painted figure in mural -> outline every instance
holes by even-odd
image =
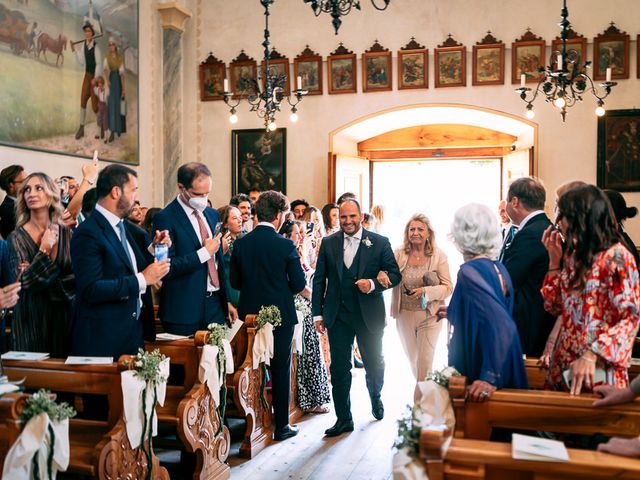
[[[114,38],[110,36],[109,41],[108,52],[104,62],[104,70],[109,90],[108,109],[108,120],[110,135],[105,143],[112,142],[116,133],[119,138],[121,134],[126,132],[126,128],[124,112],[121,111],[121,103],[125,101],[125,75],[124,60],[118,51],[118,47]]]
[[[77,140],[85,136],[84,128],[86,120],[86,107],[90,98],[92,109],[97,115],[98,109],[98,100],[93,90],[95,83],[95,77],[101,75],[103,69],[101,52],[94,39],[95,35],[94,28],[91,23],[87,22],[82,27],[85,37],[81,48],[76,49],[75,44],[71,42],[71,49],[76,55],[77,60],[81,65],[85,67],[85,72],[82,85],[80,103],[80,125],[75,136]]]
[[[259,186],[261,190],[272,190],[275,186],[275,182],[272,176],[266,173],[260,162],[253,153],[247,152],[245,158],[245,160],[241,167],[241,177],[242,185],[247,192],[252,186]]]
[[[640,134],[637,121],[631,120],[627,125],[617,136],[612,138],[617,145],[615,150],[611,155],[608,162],[609,173],[615,180],[627,182],[632,181],[640,181]]]

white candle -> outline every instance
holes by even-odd
[[[606,70],[606,80],[607,82],[611,82],[612,74],[612,70],[609,66]]]
[[[525,87],[526,79],[526,75],[523,73],[520,78],[520,84],[521,88],[523,88]]]
[[[302,78],[301,76],[297,76],[297,88],[298,90],[302,90]]]
[[[562,70],[563,69],[563,65],[562,56],[563,55],[559,54],[557,56],[557,68],[558,70]]]
[[[228,79],[225,78],[224,81],[224,92],[228,92],[229,90]]]

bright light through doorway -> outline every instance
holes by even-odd
[[[448,256],[451,275],[454,285],[462,257],[448,238],[454,212],[460,207],[472,202],[485,204],[497,212],[497,208],[500,198],[500,186],[501,172],[499,159],[485,160],[436,160],[412,161],[374,162],[373,167],[373,205],[383,205],[385,209],[384,223],[381,228],[381,233],[389,238],[394,249],[402,245],[404,228],[409,218],[415,213],[422,213],[428,216],[436,233],[436,242]],[[438,343],[433,368],[440,369],[447,364],[446,337],[447,328],[443,328]],[[386,356],[405,356],[400,349],[398,352],[385,351]],[[400,348],[398,342],[387,344]]]

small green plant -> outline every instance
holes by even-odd
[[[419,458],[419,449],[420,431],[422,427],[419,408],[414,406],[413,408],[407,405],[405,413],[398,421],[398,435],[393,446],[399,450],[406,449],[407,454],[414,458]]]
[[[448,388],[449,383],[449,379],[454,376],[462,376],[454,367],[446,367],[439,371],[435,371],[431,372],[426,376],[425,381],[433,381],[444,388]]]

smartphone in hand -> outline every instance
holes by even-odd
[[[407,286],[403,284],[404,294],[408,296],[411,296],[412,293],[412,289],[408,288]]]
[[[220,222],[218,222],[215,227],[213,233],[213,238],[215,238],[222,230],[222,223]]]

